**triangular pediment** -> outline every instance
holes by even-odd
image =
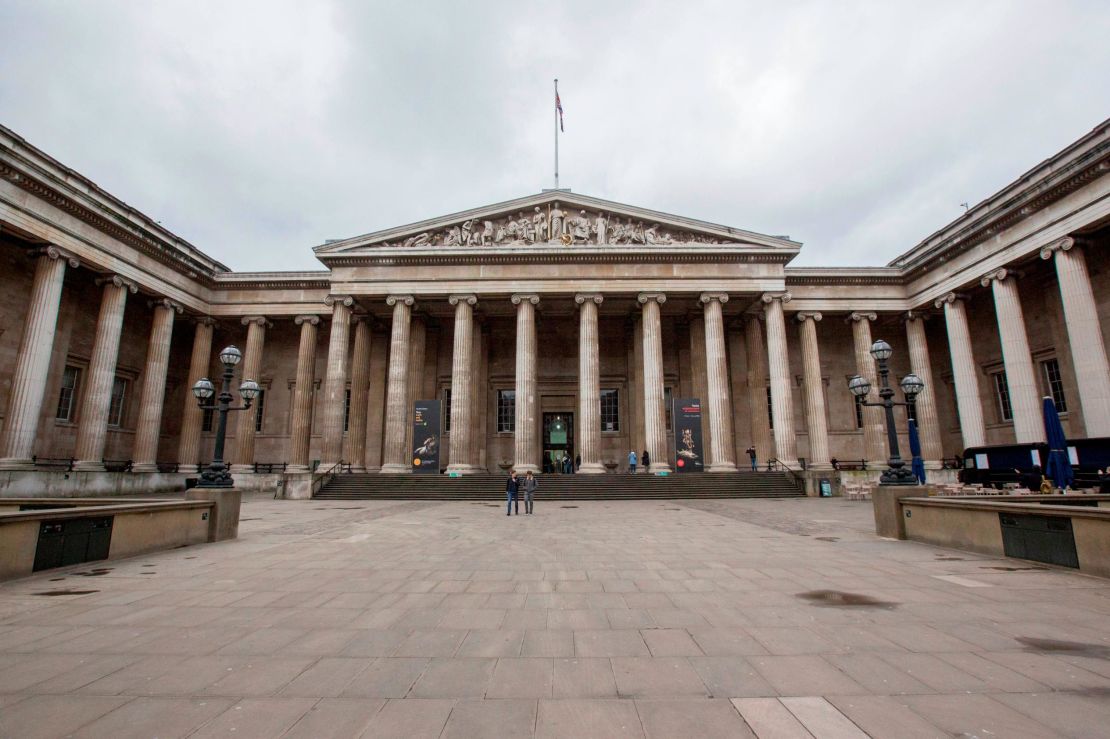
[[[535,195],[324,244],[313,249],[320,258],[348,256],[391,248],[427,250],[485,248],[517,248],[541,246],[602,246],[606,247],[727,245],[797,250],[800,245],[786,237],[771,236],[605,200],[564,190],[547,190]]]

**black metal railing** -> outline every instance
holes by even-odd
[[[31,461],[36,468],[49,469],[55,469],[65,471],[72,471],[75,463],[75,458],[53,458],[33,456]]]
[[[287,462],[255,462],[253,465],[253,472],[263,474],[271,474],[279,472],[285,473],[287,466]]]
[[[127,460],[118,460],[102,459],[102,463],[106,471],[111,472],[128,472],[132,471],[133,465],[133,461],[129,459]]]

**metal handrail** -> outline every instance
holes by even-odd
[[[312,480],[310,497],[314,497],[317,492],[325,485],[333,479],[336,473],[337,468],[341,468],[344,463],[341,460],[332,465],[326,470],[322,472],[316,471],[311,472]]]
[[[791,480],[795,487],[805,493],[805,479],[795,470],[788,465],[777,458],[772,457],[767,460],[767,465],[769,469],[773,468],[785,472]]]

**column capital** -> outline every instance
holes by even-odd
[[[796,319],[800,322],[804,322],[807,320],[811,320],[818,322],[823,319],[822,313],[818,312],[799,311],[796,315]]]
[[[727,303],[729,299],[729,294],[722,292],[707,292],[701,294],[699,297],[699,302],[706,304],[712,301],[717,301],[722,304]]]
[[[412,306],[415,301],[414,297],[411,295],[403,295],[399,294],[397,295],[388,295],[385,300],[388,306],[394,306],[399,302],[400,302],[407,306]]]
[[[980,283],[982,287],[990,287],[992,282],[997,281],[1002,282],[1008,279],[1017,279],[1021,277],[1021,273],[1019,271],[1003,267],[989,272],[980,279]]]
[[[1076,239],[1070,236],[1066,236],[1051,243],[1041,248],[1039,253],[1042,260],[1049,260],[1058,252],[1065,252],[1076,246]]]
[[[469,305],[472,306],[476,305],[478,301],[477,296],[473,294],[451,294],[448,299],[450,304],[454,306],[459,304],[460,302],[464,302]]]
[[[352,325],[356,325],[364,323],[371,329],[377,328],[378,323],[374,316],[366,313],[360,313],[352,315],[351,320]]]
[[[98,287],[109,283],[117,287],[124,288],[134,295],[138,290],[138,285],[134,282],[116,273],[95,279],[95,283]]]
[[[194,323],[199,326],[215,326],[217,322],[215,319],[210,316],[196,316],[193,320]]]
[[[527,302],[533,305],[537,305],[540,301],[540,298],[538,294],[526,293],[515,293],[510,298],[513,305],[519,305],[523,302]]]
[[[877,321],[877,313],[873,312],[860,312],[856,311],[849,314],[847,321],[850,322],[857,322],[865,320],[872,322]]]
[[[326,306],[331,307],[338,303],[345,307],[350,308],[354,305],[355,301],[352,296],[343,294],[330,294],[325,297],[323,301]]]
[[[777,300],[784,304],[790,302],[792,299],[792,294],[789,292],[767,292],[762,294],[761,300],[766,306]]]
[[[272,323],[268,321],[265,316],[257,315],[245,316],[241,318],[241,324],[245,326],[253,325],[258,325],[264,328],[272,328]]]
[[[32,250],[32,255],[39,257],[44,256],[52,260],[64,259],[70,268],[78,268],[81,262],[74,256],[67,251],[53,244],[44,247]]]
[[[314,326],[320,324],[320,318],[318,315],[308,314],[295,316],[294,321],[297,326],[307,323]]]
[[[166,308],[178,314],[183,313],[183,306],[180,304],[168,298],[160,298],[149,301],[148,305],[152,308]]]
[[[640,304],[645,304],[650,301],[655,301],[661,305],[666,302],[666,294],[657,292],[647,292],[638,294],[637,299]]]
[[[905,312],[902,316],[903,322],[922,321],[926,320],[932,316],[933,314],[926,309],[925,310],[919,309],[912,309]]]
[[[967,296],[962,293],[950,292],[939,297],[934,300],[934,307],[939,309],[944,307],[947,304],[953,304],[958,301],[967,301]]]
[[[589,301],[591,301],[599,306],[603,301],[603,296],[599,293],[577,293],[575,296],[575,301],[579,306]]]

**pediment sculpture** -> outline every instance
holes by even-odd
[[[713,234],[668,229],[656,222],[647,222],[605,211],[584,209],[565,211],[558,201],[546,207],[534,206],[532,212],[520,211],[515,214],[473,218],[439,229],[423,231],[394,242],[384,241],[375,245],[411,248],[436,247],[559,245],[570,246],[586,244],[605,245],[645,245],[738,243]]]

